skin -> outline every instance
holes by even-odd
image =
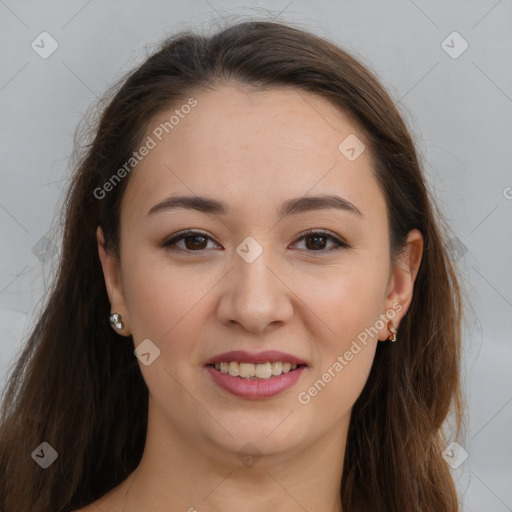
[[[404,251],[395,265],[390,261],[388,222],[384,197],[373,174],[369,149],[350,162],[337,147],[351,133],[364,142],[365,137],[341,111],[319,96],[285,87],[262,92],[246,86],[225,84],[196,95],[198,105],[135,167],[121,204],[121,260],[104,249],[103,231],[98,227],[98,248],[112,311],[121,314],[125,325],[120,334],[133,336],[135,347],[148,337],[160,350],[160,356],[147,366],[139,363],[149,390],[149,422],[143,459],[135,472],[103,498],[82,510],[173,511],[262,511],[341,510],[339,491],[350,412],[368,377],[377,344],[391,336],[385,325],[354,357],[306,406],[298,402],[298,392],[305,391],[346,351],[361,332],[374,325],[381,315],[394,310],[393,325],[397,328],[410,303],[423,248],[421,233],[411,230]],[[239,349],[254,352],[275,349],[306,359],[309,366],[296,384],[276,397],[257,401],[236,397],[219,388],[204,369],[204,362],[216,354]],[[362,215],[335,209],[309,211],[279,219],[276,213],[283,201],[298,197],[334,193],[353,203]],[[148,215],[150,208],[172,195],[210,196],[229,205],[228,215],[215,215],[182,208]],[[253,263],[246,263],[235,250],[248,235],[254,238],[264,251]],[[160,245],[173,234],[186,229],[199,229],[212,239],[182,240],[172,249]],[[300,238],[307,229],[324,229],[348,242],[352,247],[329,251],[335,244],[330,238]],[[249,468],[236,456],[248,441],[257,448],[262,457]],[[170,116],[175,107],[157,116],[147,133]],[[203,248],[201,256],[192,251]]]

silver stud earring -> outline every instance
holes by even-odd
[[[115,314],[110,315],[110,324],[117,329],[120,330],[124,327],[124,325],[122,321],[121,315],[117,313],[113,313]]]

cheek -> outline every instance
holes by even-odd
[[[332,272],[325,286],[318,287],[319,279],[303,281],[303,290],[309,290],[307,303],[321,320],[314,342],[318,364],[312,370],[310,379],[301,390],[304,394],[301,403],[310,401],[318,411],[325,411],[338,419],[348,412],[360,394],[366,382],[373,362],[378,341],[378,331],[382,326],[381,316],[387,282],[386,261],[376,258],[361,259],[354,263],[347,264],[343,271]]]
[[[149,254],[132,257],[126,263],[125,297],[130,319],[130,326],[135,346],[148,339],[159,349],[158,356],[150,365],[139,364],[142,373],[151,395],[165,411],[181,410],[185,417],[193,417],[199,414],[189,393],[195,396],[201,391],[195,389],[197,367],[201,360],[201,342],[206,338],[205,319],[214,307],[209,292],[221,276],[216,276],[211,272],[200,271],[198,267],[188,269],[159,262]],[[183,392],[183,385],[187,391]]]
[[[126,297],[127,307],[130,314],[130,325],[135,340],[141,337],[153,336],[157,339],[164,341],[171,336],[182,324],[192,329],[196,306],[211,287],[208,278],[199,278],[204,274],[197,271],[192,275],[177,268],[160,268],[154,265],[135,266],[126,288]]]
[[[298,399],[301,404],[311,404],[311,411],[316,411],[315,415],[327,415],[330,419],[328,425],[342,419],[349,411],[363,390],[372,366],[378,341],[379,316],[381,312],[383,291],[386,283],[376,267],[372,273],[367,266],[366,272],[348,271],[329,280],[329,286],[324,288],[324,293],[309,294],[308,302],[322,321],[316,323],[320,327],[313,333],[314,359],[316,363],[311,369],[310,376],[299,391]]]
[[[205,322],[210,320],[216,304],[212,301],[215,294],[215,286],[226,272],[224,268],[195,264],[179,264],[173,263],[160,253],[151,250],[135,252],[136,248],[132,248],[133,252],[126,259],[126,265],[123,271],[125,275],[125,297],[130,319],[130,326],[136,346],[144,339],[150,339],[160,350],[159,362],[167,369],[182,372],[184,368],[190,368],[201,363],[201,345],[207,337],[205,330]]]
[[[295,282],[300,283],[303,296],[306,297],[304,301],[320,320],[321,335],[328,343],[332,350],[340,350],[366,328],[373,326],[381,313],[385,299],[388,274],[386,270],[386,262],[378,259],[363,259],[355,256],[337,268],[326,269],[323,276],[304,275]]]
[[[326,428],[346,418],[362,391],[366,383],[374,360],[376,344],[375,342],[369,342],[365,345],[357,342],[349,345],[346,351],[340,351],[336,356],[331,358],[325,366],[315,372],[309,382],[299,390],[298,400],[305,408],[309,408],[315,418],[324,418],[323,424]]]

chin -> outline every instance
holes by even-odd
[[[290,421],[292,415],[287,418],[290,413],[269,416],[261,410],[261,414],[266,417],[260,421],[254,421],[257,415],[254,411],[245,415],[239,412],[233,414],[233,421],[224,421],[222,424],[230,434],[215,423],[215,429],[210,428],[203,435],[218,448],[239,456],[244,451],[253,451],[259,455],[274,455],[279,456],[286,452],[291,453],[304,446],[306,434],[304,427],[300,428]]]

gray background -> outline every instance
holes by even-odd
[[[3,262],[0,268],[0,307],[2,338],[0,357],[0,389],[4,388],[6,375],[32,326],[56,264],[52,227],[69,178],[68,161],[73,148],[73,131],[89,106],[123,73],[142,61],[148,51],[166,35],[188,27],[208,28],[213,20],[237,20],[255,16],[295,22],[334,41],[357,56],[377,74],[397,102],[416,139],[431,185],[455,235],[450,245],[456,253],[472,310],[468,309],[464,345],[465,388],[469,418],[466,438],[462,443],[469,456],[454,472],[466,512],[512,512],[512,354],[511,219],[512,197],[511,154],[512,70],[509,59],[512,54],[512,4],[511,0],[459,1],[301,1],[223,2],[219,0],[182,2],[160,1],[26,1],[0,0],[0,48],[1,170],[0,211]],[[60,46],[44,60],[30,46],[44,30],[50,33]],[[453,59],[441,45],[454,30],[470,45],[464,53]],[[451,35],[443,46],[454,54],[464,43]]]

